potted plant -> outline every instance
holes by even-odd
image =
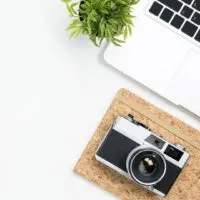
[[[66,5],[68,11],[70,15],[73,19],[72,23],[68,26],[67,30],[71,31],[71,37],[76,37],[81,34],[88,35],[90,39],[96,46],[100,46],[104,38],[108,43],[112,42],[114,45],[119,46],[123,44],[130,34],[131,36],[133,23],[132,20],[134,17],[132,14],[132,9],[135,4],[137,4],[138,0],[79,0],[78,2],[74,2],[70,0],[62,0]]]

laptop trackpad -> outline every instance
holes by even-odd
[[[180,105],[198,115],[200,115],[200,53],[198,53],[194,51],[190,51],[185,59],[182,64],[179,71],[174,77],[167,90],[172,100],[173,101],[178,105]]]

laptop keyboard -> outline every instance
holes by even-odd
[[[190,39],[197,42],[200,46],[200,0],[155,0],[151,5],[149,11],[151,14],[157,17],[165,23],[166,23],[171,26],[185,35],[189,36]]]

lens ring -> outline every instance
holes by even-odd
[[[148,186],[153,185],[161,181],[164,176],[166,172],[166,162],[164,156],[159,152],[156,149],[148,147],[141,146],[132,150],[129,154],[126,161],[126,167],[128,172],[132,179],[136,181],[137,183]],[[146,158],[146,163],[147,161],[149,165],[154,165],[154,167],[148,169],[143,166],[141,168],[141,162]]]

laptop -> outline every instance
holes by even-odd
[[[134,11],[135,16],[134,21],[133,34],[120,48],[110,44],[104,53],[104,58],[107,63],[132,78],[176,104],[181,106],[200,117],[200,0],[150,0],[149,2],[145,0],[142,0],[135,6]]]

